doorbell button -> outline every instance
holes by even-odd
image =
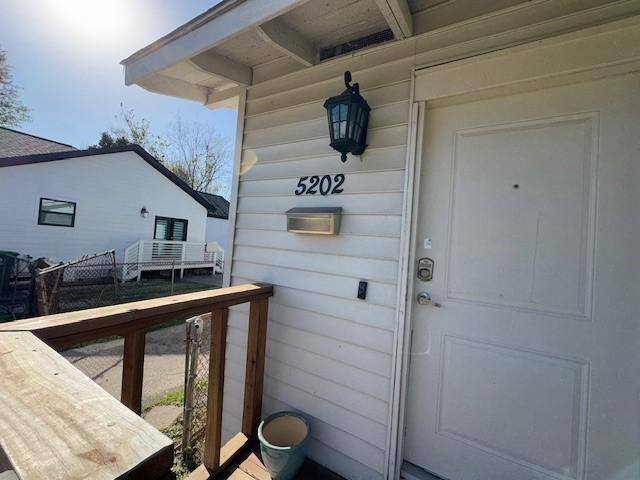
[[[357,298],[365,301],[367,293],[368,283],[367,281],[360,281],[358,287]]]

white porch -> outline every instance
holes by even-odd
[[[140,240],[125,249],[121,277],[123,282],[136,278],[139,282],[143,271],[179,270],[181,279],[184,275],[184,271],[189,269],[212,268],[212,274],[222,273],[224,262],[224,251],[220,248],[214,249],[207,243],[160,240]]]

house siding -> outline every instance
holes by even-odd
[[[12,250],[35,257],[46,256],[63,261],[72,260],[82,255],[115,249],[120,262],[126,247],[139,240],[153,238],[155,215],[188,219],[188,241],[205,242],[206,209],[132,151],[0,168],[0,250]],[[40,197],[77,202],[75,224],[74,228],[42,225],[37,224]],[[148,218],[142,218],[139,211],[145,205],[149,211]]]
[[[439,28],[405,42],[396,42],[350,54],[303,71],[293,59],[278,60],[254,67],[254,85],[247,89],[231,270],[231,284],[259,281],[271,283],[276,287],[270,306],[263,414],[288,409],[300,410],[309,416],[312,426],[309,456],[351,480],[388,478],[386,460],[395,454],[395,446],[386,444],[397,431],[390,426],[398,293],[402,281],[398,278],[407,160],[413,66],[434,66],[512,45],[526,43],[557,34],[567,28],[555,4],[528,3],[461,24],[460,28]],[[338,153],[329,147],[324,100],[344,90],[343,71],[350,70],[372,108],[365,154],[341,164]],[[235,307],[230,315],[225,392],[224,434],[227,439],[240,429],[248,312],[246,307]],[[340,234],[334,237],[287,234],[285,212],[292,207],[342,206],[343,216]],[[345,173],[344,194],[328,196],[295,196],[293,192],[301,176]],[[613,2],[610,10],[589,9],[601,1],[566,3],[564,14],[576,13],[571,29],[601,23],[620,14]],[[452,24],[466,16],[454,2],[432,14],[448,19],[442,24]],[[366,302],[355,298],[359,279],[370,281]]]
[[[206,232],[205,237],[207,242],[217,242],[222,248],[226,250],[227,241],[229,225],[229,221],[226,219],[217,218],[213,217],[207,217],[206,222]]]
[[[345,89],[341,74],[328,77],[325,69],[309,73],[299,85],[280,89],[260,85],[248,91],[231,276],[232,285],[257,280],[274,284],[275,291],[270,307],[264,401],[264,415],[286,409],[301,410],[309,416],[312,428],[309,456],[350,479],[376,479],[384,477],[390,398],[402,208],[404,190],[412,59],[352,71],[355,81],[360,82],[362,93],[372,107],[366,152],[359,158],[350,156],[345,165],[329,146],[324,99]],[[240,426],[248,313],[248,306],[239,306],[230,313],[225,391],[225,435],[228,439]],[[344,208],[340,235],[328,237],[287,233],[285,212],[291,207],[338,206]],[[293,193],[301,176],[319,175],[345,173],[344,193],[325,196],[297,196]],[[355,298],[359,280],[369,281],[367,300]]]

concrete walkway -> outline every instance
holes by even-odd
[[[185,327],[183,323],[179,325],[148,333],[146,338],[145,363],[143,386],[143,406],[161,397],[168,392],[183,387],[184,381],[185,355]],[[111,341],[68,350],[62,353],[63,356],[113,396],[119,399],[121,387],[123,351],[123,339]]]

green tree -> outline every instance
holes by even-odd
[[[19,126],[23,123],[30,120],[29,110],[21,101],[19,97],[19,89],[13,82],[12,68],[7,62],[7,56],[6,51],[0,49],[0,125],[10,127],[15,127]]]
[[[102,131],[100,139],[97,144],[91,145],[88,147],[92,149],[107,148],[121,146],[127,146],[133,143],[124,136],[115,137],[107,131]]]

